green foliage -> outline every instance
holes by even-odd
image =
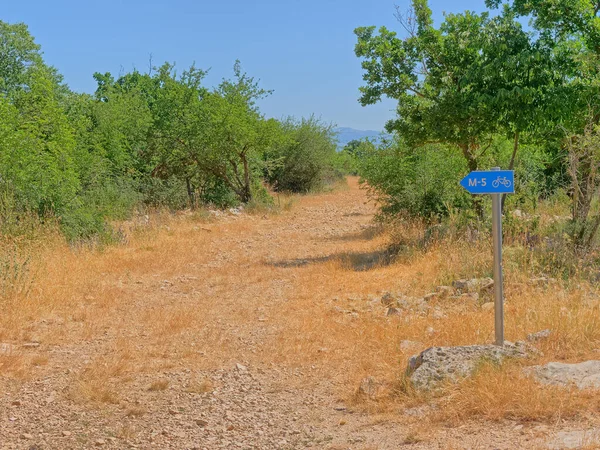
[[[272,205],[273,201],[263,184],[264,174],[285,160],[293,183],[304,183],[299,189],[310,189],[337,172],[331,161],[335,149],[330,128],[313,119],[294,124],[264,118],[256,102],[271,93],[242,71],[239,61],[235,62],[233,77],[213,89],[201,86],[206,72],[193,66],[178,74],[174,65],[167,63],[144,74],[136,70],[115,78],[109,73],[93,74],[98,86],[94,95],[72,93],[55,69],[44,64],[40,49],[24,24],[13,25],[0,21],[0,233],[20,234],[42,222],[58,223],[69,240],[111,241],[116,237],[108,222],[125,219],[137,208],[146,206],[176,209],[206,205],[224,208],[246,203],[260,207]]]
[[[345,174],[358,175],[361,160],[375,148],[375,144],[367,139],[362,140],[352,140],[337,154],[334,160],[334,167],[342,173]]]
[[[428,145],[417,151],[401,143],[394,143],[388,147],[374,148],[361,159],[359,172],[363,181],[381,206],[381,212],[385,217],[401,214],[411,217],[432,220],[448,215],[451,209],[468,207],[471,199],[457,183],[466,170],[464,160],[449,148],[438,145]]]
[[[0,96],[0,181],[4,186],[4,190],[10,191],[14,197],[16,208],[22,211],[31,210],[43,216],[53,213],[59,218],[69,212],[80,185],[73,159],[75,143],[70,126],[57,98],[57,87],[49,71],[42,66],[34,68],[28,67],[28,89],[15,92],[12,102],[5,96]]]
[[[265,154],[265,158],[273,163],[267,173],[267,179],[276,190],[304,193],[320,189],[326,184],[327,180],[339,176],[335,166],[336,148],[332,125],[325,124],[315,117],[298,120],[290,118],[283,122],[281,129],[284,137]]]
[[[503,166],[513,170],[523,135],[545,139],[556,134],[557,123],[562,123],[568,114],[570,104],[564,100],[576,92],[568,85],[576,71],[574,60],[568,56],[575,54],[576,46],[559,45],[554,41],[524,30],[513,11],[507,8],[491,18],[488,13],[477,14],[467,11],[460,14],[447,14],[439,28],[434,28],[427,0],[413,0],[410,15],[398,17],[407,35],[403,39],[383,26],[375,33],[375,27],[362,27],[355,30],[358,40],[354,51],[362,60],[365,84],[361,89],[360,101],[364,105],[373,104],[385,96],[398,101],[397,118],[387,123],[387,131],[397,131],[408,145],[415,148],[431,143],[439,143],[460,149],[470,171],[486,167],[487,151],[501,135],[509,136],[513,142],[511,155]],[[484,215],[483,200],[475,197],[471,203],[480,217]]]

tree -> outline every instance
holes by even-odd
[[[448,143],[458,146],[466,159],[470,170],[477,170],[481,146],[496,130],[493,111],[480,93],[473,89],[473,83],[482,64],[481,50],[485,36],[486,14],[478,15],[467,12],[462,15],[448,15],[440,28],[435,30],[426,0],[413,0],[413,13],[401,20],[409,37],[399,39],[396,33],[381,26],[378,34],[374,34],[375,27],[362,27],[355,30],[358,40],[355,50],[357,56],[364,59],[362,64],[366,86],[362,87],[360,101],[363,106],[377,102],[384,95],[398,101],[397,118],[388,122],[386,128],[388,132],[397,132],[409,145],[418,146],[430,143]]]
[[[222,180],[235,192],[241,202],[246,203],[252,199],[252,185],[260,174],[262,154],[280,138],[278,122],[272,119],[265,121],[255,102],[271,93],[262,89],[254,79],[241,71],[241,64],[236,60],[233,80],[224,80],[217,89],[205,98],[204,102],[208,118],[208,126],[202,159],[197,159],[197,163],[203,166],[205,170]]]
[[[570,62],[565,56],[566,49],[547,39],[536,39],[534,33],[524,31],[514,12],[507,8],[499,15],[491,18],[488,13],[476,14],[469,12],[447,15],[438,29],[434,28],[426,0],[413,0],[413,11],[399,18],[408,36],[401,40],[393,33],[382,27],[378,35],[374,35],[374,27],[358,28],[355,32],[359,38],[355,53],[363,59],[365,86],[361,88],[361,103],[365,105],[379,101],[382,94],[398,100],[397,118],[387,123],[388,132],[395,131],[411,146],[419,146],[429,143],[451,144],[460,148],[470,171],[478,169],[482,158],[499,132],[513,139],[513,150],[508,167],[513,170],[521,134],[540,135],[562,118],[563,99],[567,92],[568,79],[574,74]],[[476,208],[482,213],[481,203],[474,200]]]
[[[31,68],[43,65],[43,61],[40,52],[40,46],[36,44],[33,38],[29,33],[27,26],[21,23],[11,25],[0,20],[0,94],[9,95],[16,90],[24,88],[28,85]]]
[[[71,208],[79,188],[79,182],[73,161],[74,141],[71,127],[59,101],[64,90],[55,70],[45,65],[39,53],[39,48],[23,24],[10,25],[0,21],[0,114],[2,125],[0,133],[0,179],[4,189],[14,195],[18,207],[23,210],[33,210],[41,216],[55,214],[61,217]]]

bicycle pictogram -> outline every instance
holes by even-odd
[[[511,186],[511,181],[506,177],[499,176],[497,179],[492,181],[492,185],[494,188],[498,188],[500,185],[501,184],[507,188],[510,188]]]

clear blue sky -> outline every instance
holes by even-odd
[[[94,2],[83,0],[44,0],[16,1],[4,0],[0,12],[0,19],[10,23],[24,22],[41,45],[47,62],[57,67],[73,91],[94,92],[93,72],[111,72],[115,74],[135,68],[146,71],[150,53],[156,66],[165,61],[175,62],[178,68],[183,69],[195,62],[198,68],[211,69],[205,84],[214,86],[224,77],[231,77],[234,60],[240,59],[245,71],[260,80],[263,87],[274,90],[273,95],[261,103],[261,109],[268,117],[307,116],[313,113],[328,122],[352,128],[382,130],[386,121],[394,116],[394,103],[390,101],[362,108],[358,102],[358,87],[362,84],[360,62],[353,52],[355,41],[353,30],[356,26],[383,25],[399,30],[394,14],[396,4],[406,10],[408,0],[197,0],[106,0]],[[429,0],[437,22],[442,18],[442,12],[459,12],[466,9],[480,11],[484,9],[484,0]]]

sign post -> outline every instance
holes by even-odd
[[[504,345],[504,305],[503,282],[502,259],[502,194],[514,193],[514,172],[495,167],[488,171],[474,171],[467,175],[460,183],[466,190],[473,194],[490,194],[492,198],[492,227],[494,262],[493,267],[494,283],[495,305],[494,309],[495,313],[495,344],[500,346]]]

